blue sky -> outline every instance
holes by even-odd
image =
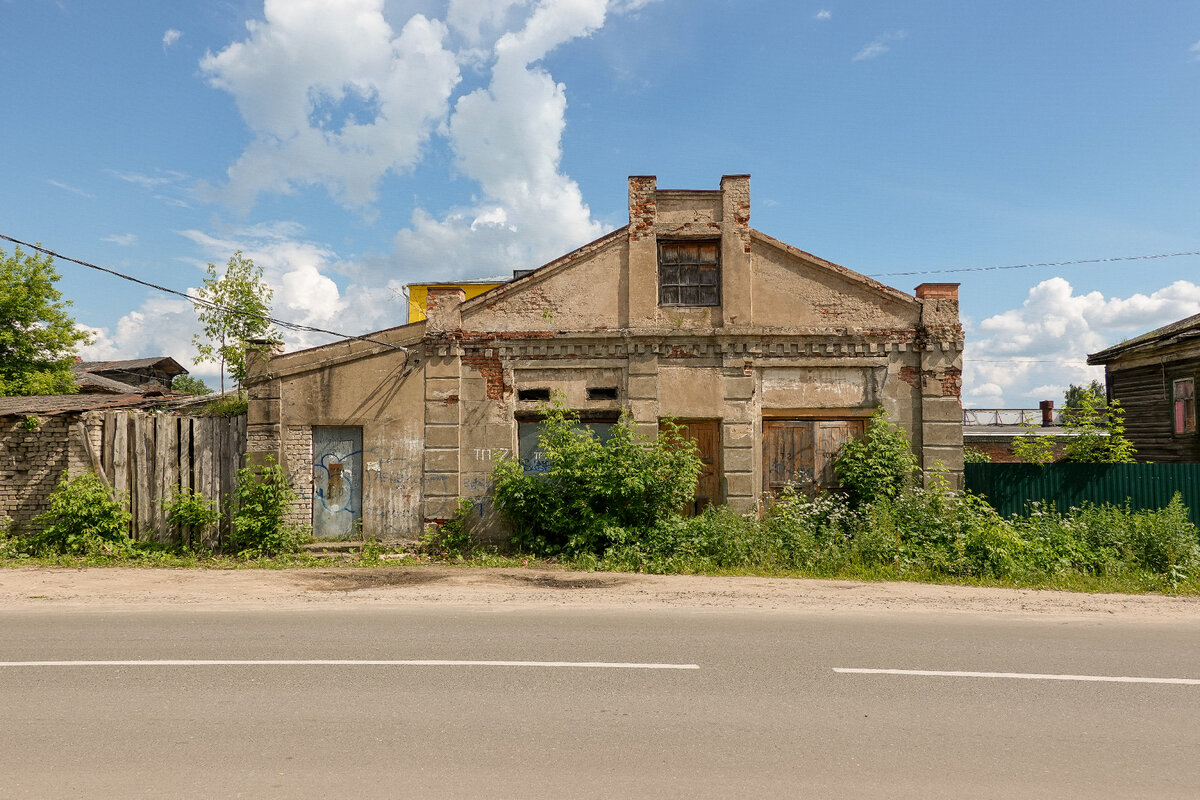
[[[484,277],[542,263],[626,222],[626,175],[655,174],[664,188],[716,188],[722,173],[752,174],[752,225],[779,239],[908,291],[922,281],[958,281],[969,340],[963,402],[977,406],[1027,407],[1099,374],[1082,364],[1085,354],[1200,310],[1200,256],[925,275],[889,274],[1200,251],[1200,5],[1193,0],[1137,2],[807,2],[803,0],[302,0],[197,2],[0,0],[0,87],[7,119],[0,131],[0,233],[177,289],[199,286],[206,262],[223,263],[239,247],[263,266],[276,292],[275,315],[304,324],[358,334],[404,322],[403,284],[413,280]],[[184,302],[60,261],[61,286],[79,322],[97,333],[89,359],[168,354],[190,366],[195,316]],[[291,349],[329,340],[315,335],[288,335]],[[193,370],[214,384],[210,365]]]

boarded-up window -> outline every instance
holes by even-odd
[[[865,428],[865,419],[837,420],[781,420],[763,420],[763,492],[776,493],[789,483],[806,490],[838,487],[838,482],[833,467],[833,460],[841,444],[849,438],[862,438]]]
[[[716,420],[703,420],[681,421],[675,423],[682,429],[682,433],[696,442],[703,465],[693,502],[684,510],[688,516],[692,516],[704,510],[707,506],[719,504],[721,500],[721,482],[722,474],[720,458],[720,423]]]
[[[720,302],[719,240],[692,242],[659,242],[659,303],[664,306],[718,306]]]
[[[526,474],[542,474],[548,472],[550,465],[540,447],[541,420],[534,417],[523,417],[518,420],[518,457]],[[585,431],[590,431],[602,442],[606,442],[610,437],[612,429],[617,423],[617,418],[612,416],[604,417],[593,417],[580,420],[580,427]]]
[[[1173,385],[1174,413],[1174,432],[1178,434],[1187,433],[1194,433],[1196,429],[1196,410],[1194,392],[1194,380],[1190,379],[1174,380]]]

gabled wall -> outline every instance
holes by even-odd
[[[490,474],[495,458],[517,454],[519,423],[536,417],[541,405],[524,391],[558,392],[570,408],[598,419],[627,413],[641,432],[655,436],[662,418],[675,416],[713,432],[720,470],[718,499],[746,512],[759,503],[771,454],[764,438],[783,423],[820,425],[831,434],[855,430],[878,407],[909,432],[923,467],[944,466],[955,483],[962,469],[960,388],[962,340],[956,284],[924,284],[911,296],[750,229],[749,177],[723,176],[719,191],[660,190],[652,175],[629,178],[629,224],[489,293],[467,301],[460,287],[430,288],[426,322],[372,335],[407,348],[407,353],[359,341],[273,358],[254,368],[250,435],[261,451],[281,454],[299,485],[311,484],[313,426],[361,426],[364,455],[363,531],[383,538],[415,538],[426,521],[451,517],[460,497],[473,500],[483,530],[502,531],[489,506]],[[720,240],[720,305],[697,307],[659,305],[658,241]]]

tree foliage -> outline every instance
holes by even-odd
[[[1089,390],[1080,396],[1078,407],[1064,417],[1064,423],[1069,435],[1065,438],[1064,453],[1066,461],[1078,463],[1126,463],[1135,461],[1136,449],[1130,440],[1125,437],[1125,412],[1119,401],[1114,400],[1106,405],[1103,396]]]
[[[230,258],[222,276],[214,264],[207,264],[208,276],[196,294],[202,302],[195,304],[198,318],[203,327],[204,335],[197,334],[193,340],[198,352],[197,362],[218,363],[221,369],[221,391],[225,389],[225,375],[227,370],[239,387],[245,382],[247,356],[253,339],[280,340],[280,336],[268,320],[273,291],[263,280],[263,271],[239,250]]]
[[[89,340],[89,334],[78,329],[66,309],[69,305],[55,286],[60,276],[54,268],[52,257],[33,253],[25,253],[18,247],[11,256],[0,249],[0,396],[74,393],[77,389],[71,369],[75,346]]]
[[[843,443],[834,459],[834,468],[842,484],[855,504],[867,503],[882,498],[894,499],[912,480],[919,467],[908,436],[902,428],[888,421],[886,413],[881,409],[871,417],[864,439],[848,439]]]
[[[212,389],[201,379],[195,378],[189,375],[180,374],[174,377],[171,384],[171,390],[178,392],[198,396],[204,396],[212,393]]]
[[[1093,399],[1099,399],[1101,407],[1106,405],[1106,390],[1104,384],[1097,380],[1093,380],[1085,386],[1070,384],[1064,395],[1064,413],[1068,415],[1072,412],[1081,409],[1084,398],[1089,396]]]
[[[1125,411],[1118,400],[1107,403],[1104,394],[1104,387],[1096,380],[1086,387],[1071,385],[1066,394],[1068,406],[1063,415],[1064,436],[1035,435],[1032,425],[1026,434],[1014,439],[1013,450],[1015,456],[1022,462],[1044,464],[1055,460],[1055,448],[1061,444],[1062,461],[1077,463],[1127,463],[1135,461],[1136,450],[1133,444],[1125,435]]]
[[[630,537],[645,536],[693,498],[702,465],[695,442],[668,421],[654,441],[638,434],[628,416],[612,427],[608,441],[602,442],[593,432],[580,424],[575,413],[557,404],[548,409],[539,433],[539,446],[549,466],[544,473],[529,475],[517,459],[499,460],[493,469],[495,507],[513,524],[513,542],[518,548],[542,555],[591,553],[597,555]]]

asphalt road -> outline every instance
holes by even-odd
[[[409,608],[373,608],[256,610],[0,611],[0,798],[113,797],[581,797],[1194,798],[1200,795],[1200,685],[841,672],[837,669],[894,669],[1200,680],[1200,622],[1056,621],[925,614],[891,616],[753,611]],[[20,664],[20,662],[292,660],[588,662],[595,666],[366,664]],[[614,663],[663,665],[670,668],[598,666]]]

